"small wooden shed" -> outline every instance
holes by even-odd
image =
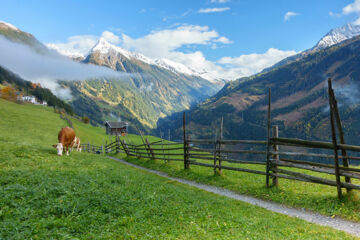
[[[118,135],[124,136],[127,134],[128,130],[128,123],[123,121],[117,122],[113,122],[105,121],[106,133],[107,135],[111,135],[120,136]]]

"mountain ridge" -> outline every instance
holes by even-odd
[[[352,23],[348,23],[342,26],[332,29],[326,34],[311,48],[294,55],[286,58],[276,63],[272,66],[261,71],[260,73],[264,73],[269,71],[273,69],[284,65],[298,60],[307,55],[326,48],[337,44],[354,37],[360,35],[360,25]]]
[[[156,122],[159,117],[164,117],[174,112],[184,110],[197,103],[214,94],[221,87],[197,76],[193,76],[169,70],[163,67],[157,66],[155,62],[138,53],[133,53],[110,44],[103,39],[99,39],[99,42],[95,45],[81,64],[91,64],[108,67],[115,71],[127,73],[118,77],[114,76],[112,77],[108,76],[84,79],[81,81],[65,81],[59,78],[58,81],[64,88],[71,89],[73,98],[69,101],[78,115],[91,117],[92,123],[102,124],[104,120],[121,117],[125,120],[130,122],[139,128],[147,131],[156,125]],[[0,34],[9,40],[17,43],[21,43],[29,46],[40,56],[50,54],[55,54],[54,50],[50,50],[40,42],[31,34],[23,32],[17,28],[4,23],[0,25]]]
[[[234,139],[263,139],[266,135],[267,88],[271,87],[272,97],[272,122],[280,127],[281,135],[288,137],[298,137],[296,138],[330,140],[330,130],[326,81],[328,77],[332,77],[334,87],[340,106],[340,113],[343,121],[346,138],[349,143],[354,143],[360,133],[360,123],[356,120],[360,118],[360,90],[360,35],[326,48],[309,54],[296,61],[284,65],[265,73],[227,83],[222,90],[206,101],[187,111],[188,131],[197,137],[213,138],[215,129],[219,126],[220,118],[224,116],[224,137]],[[176,129],[173,135],[181,136],[182,121],[180,112],[171,116],[158,120],[157,131],[166,131],[166,129]]]

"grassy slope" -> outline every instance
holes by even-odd
[[[51,109],[30,105],[19,105],[0,100],[0,239],[139,239],[157,239],[161,238],[172,239],[287,239],[352,239],[349,235],[328,228],[310,224],[300,220],[273,213],[254,206],[208,193],[161,178],[115,162],[101,156],[84,153],[72,153],[70,157],[58,157],[50,145],[56,141],[57,132],[65,123]],[[94,142],[102,136],[103,130],[76,122],[75,125],[81,138],[87,137]]]
[[[199,182],[218,186],[232,190],[239,193],[251,195],[256,197],[281,203],[290,206],[300,208],[304,208],[334,217],[337,216],[354,221],[360,222],[360,192],[355,190],[350,194],[345,194],[344,199],[338,201],[336,189],[337,188],[323,185],[283,179],[279,179],[279,187],[267,189],[265,186],[265,176],[235,171],[223,170],[222,176],[214,176],[212,168],[203,167],[192,165],[190,171],[183,171],[183,162],[165,162],[161,160],[154,161],[127,157],[128,161],[145,167],[162,171],[176,177],[185,178]],[[236,167],[242,167],[264,171],[264,166],[223,163],[225,165]],[[304,170],[296,170],[316,176],[323,177],[334,180],[334,177],[330,175],[312,172]],[[135,135],[129,136],[130,142],[141,144],[141,138]],[[359,180],[352,179],[353,183],[360,184]],[[212,160],[204,162],[212,164]],[[120,157],[126,157],[122,154],[119,154]],[[157,138],[151,138],[154,142]],[[293,171],[295,169],[288,169]]]

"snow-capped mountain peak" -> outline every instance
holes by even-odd
[[[327,47],[334,45],[343,41],[359,35],[360,35],[360,25],[358,25],[351,23],[349,23],[345,25],[344,26],[333,29],[328,33],[317,43],[313,49],[317,50],[326,48]]]
[[[99,52],[102,54],[108,54],[112,51],[116,53],[119,53],[129,59],[133,59],[138,60],[144,62],[148,64],[155,64],[154,60],[151,59],[147,57],[142,54],[134,52],[132,52],[117,46],[110,43],[105,39],[104,38],[100,38],[97,43],[90,51],[90,53]]]
[[[3,21],[0,21],[0,27],[5,27],[16,31],[20,31],[18,28],[11,24]]]

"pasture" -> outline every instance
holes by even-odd
[[[334,217],[340,217],[353,221],[360,222],[360,191],[354,190],[347,194],[340,200],[337,197],[336,189],[330,186],[284,179],[279,179],[279,187],[265,188],[265,176],[254,174],[223,169],[223,175],[215,175],[212,168],[193,165],[190,164],[190,169],[184,171],[184,166],[183,162],[156,160],[150,160],[146,158],[126,157],[124,153],[119,153],[118,157],[124,158],[128,161],[144,167],[165,172],[174,177],[184,178],[198,182],[222,187],[237,192],[237,193],[251,195],[255,197],[280,203],[291,207],[302,208],[318,212],[322,214]],[[126,140],[134,144],[142,144],[141,137],[136,135],[129,135]],[[264,166],[260,165],[241,164],[241,167],[260,171],[264,171]],[[311,173],[315,176],[324,178],[334,180],[334,176],[322,173]],[[239,167],[239,164],[235,164],[224,162],[222,165],[232,167]],[[303,170],[298,170],[298,172],[304,173],[308,173],[311,171]],[[353,182],[359,185],[359,180],[354,179]],[[199,159],[199,162],[208,163],[210,162]],[[158,139],[151,137],[151,141],[157,141]],[[165,140],[164,151],[166,155],[166,146]],[[184,150],[178,150],[181,154]]]
[[[244,203],[198,190],[118,163],[100,155],[73,152],[70,156],[58,157],[51,145],[57,142],[57,132],[67,124],[52,109],[40,106],[15,104],[0,99],[0,239],[355,239],[342,232],[278,214]],[[233,183],[245,180],[226,173],[222,177],[212,176],[210,171],[206,172],[193,167],[188,171],[180,171],[176,164],[170,163],[165,167],[162,161],[151,162],[142,160],[127,159],[154,168],[158,168],[175,175],[222,186],[244,190]],[[105,137],[103,129],[83,124],[79,121],[73,120],[76,131],[81,140],[101,144]],[[281,195],[280,190],[271,189],[267,194],[272,195]],[[264,195],[264,187],[256,184],[260,196]]]

